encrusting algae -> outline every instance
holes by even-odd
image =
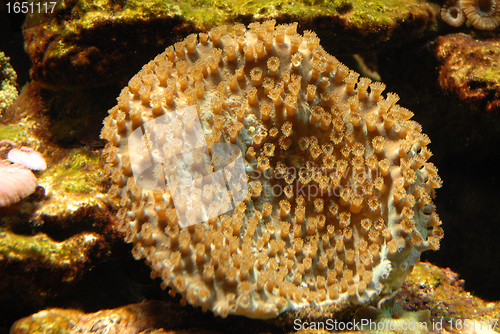
[[[11,59],[4,54],[5,53],[0,51],[0,116],[12,105],[18,96],[17,85],[17,75],[9,62]]]
[[[474,28],[482,30],[495,30],[500,24],[500,9],[496,0],[447,0],[441,10],[441,17],[445,22],[454,27],[458,27],[467,21],[468,19]]]
[[[206,33],[194,34],[166,49],[132,78],[105,120],[101,136],[106,139],[107,168],[114,183],[108,194],[119,203],[119,225],[133,245],[134,258],[145,258],[152,268],[152,277],[161,277],[173,294],[180,293],[184,301],[220,315],[237,314],[255,318],[272,318],[285,311],[307,306],[361,304],[388,296],[399,289],[423,250],[438,249],[443,232],[432,201],[434,190],[442,185],[436,167],[427,161],[432,154],[426,147],[430,141],[416,121],[411,120],[412,112],[398,105],[398,96],[392,92],[382,96],[385,85],[360,76],[323,50],[314,31],[297,34],[297,23],[276,25],[273,20],[260,23],[217,27]],[[191,166],[171,165],[159,157],[171,157],[187,150],[206,148],[217,161],[216,146],[219,142],[234,145],[230,158],[244,161],[245,174],[217,171],[194,152]],[[224,177],[232,190],[227,193],[234,198],[244,193],[244,201],[226,213],[211,204],[224,201],[216,174]],[[183,171],[194,176],[192,183],[181,185],[191,193],[182,202],[176,201],[177,185],[163,176],[172,170]],[[133,171],[154,160],[153,184],[146,187]],[[205,140],[193,142],[189,139],[195,129],[193,116],[187,112],[191,108],[197,112]],[[178,214],[187,212],[199,221],[201,217],[215,217],[183,228]],[[149,126],[160,119],[169,119],[175,127]],[[143,146],[134,146],[132,138],[139,131]]]

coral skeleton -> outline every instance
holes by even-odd
[[[182,300],[223,317],[234,314],[255,318],[272,318],[285,311],[308,306],[345,306],[379,300],[397,291],[423,250],[437,249],[444,232],[432,201],[435,189],[442,185],[436,167],[428,160],[432,154],[426,146],[431,142],[409,110],[397,104],[399,97],[392,93],[383,94],[385,85],[359,76],[322,48],[316,34],[311,31],[297,32],[297,23],[278,25],[272,20],[245,25],[221,26],[204,33],[190,35],[150,61],[124,88],[104,122],[101,137],[107,140],[105,151],[108,172],[114,182],[108,194],[119,205],[118,220],[127,242],[133,243],[133,254],[136,259],[145,258],[152,269],[152,277],[162,277],[162,286],[182,295]],[[197,224],[183,227],[179,216],[188,212],[198,218],[220,209],[215,203],[222,203],[226,192],[234,206]],[[236,148],[225,155],[227,166],[241,158],[244,164],[244,175],[216,169],[225,156],[216,154],[216,143]],[[192,183],[181,183],[176,173],[182,170],[193,176]],[[194,152],[184,156],[189,166],[170,163],[185,151]],[[175,200],[181,187],[185,194],[182,201]],[[191,139],[201,128],[205,138]],[[196,120],[183,111],[195,109]],[[231,189],[221,187],[220,178],[224,178]],[[167,118],[174,126],[168,127],[159,120]],[[246,195],[238,205],[234,198],[241,194]],[[212,155],[212,162],[205,159],[206,151]]]

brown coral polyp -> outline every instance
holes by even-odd
[[[335,305],[340,308],[350,303],[365,303],[397,290],[423,250],[438,248],[442,232],[439,219],[432,204],[433,189],[442,185],[434,166],[427,160],[431,154],[422,154],[429,141],[409,111],[397,105],[398,95],[383,95],[384,84],[363,78],[323,50],[314,31],[297,34],[297,24],[275,25],[274,21],[250,23],[248,31],[243,25],[215,28],[207,34],[192,35],[147,63],[122,92],[118,102],[104,122],[102,137],[107,139],[108,169],[114,182],[110,193],[120,205],[118,216],[120,227],[134,245],[134,257],[148,259],[154,276],[163,278],[162,285],[183,296],[183,301],[224,316],[236,314],[259,318],[273,317],[284,311],[313,305]],[[160,162],[154,168],[154,182],[170,185],[175,179],[165,179],[164,173],[179,167],[158,159],[161,149],[168,158],[195,145],[184,140],[194,127],[180,124],[167,134],[159,123],[153,133],[142,135],[144,146],[132,146],[130,138],[134,130],[146,128],[150,121],[176,115],[189,106],[195,107],[207,143],[231,143],[240,149],[246,175],[241,178],[226,170],[222,175],[234,184],[229,194],[234,198],[248,182],[248,194],[233,210],[220,212],[193,226],[181,228],[179,214],[191,211],[191,206],[206,206],[207,212],[218,212],[221,186],[205,173],[215,173],[215,167],[200,160],[187,167],[194,176],[191,197],[174,207],[175,188],[150,189],[141,186],[142,179],[134,177],[132,170],[151,157]],[[157,140],[169,135],[179,144],[155,148],[153,137]],[[210,146],[214,161],[221,161]]]

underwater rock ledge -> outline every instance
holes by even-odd
[[[439,15],[439,6],[426,1],[408,0],[403,3],[387,0],[369,2],[357,0],[315,1],[269,1],[263,2],[218,0],[210,3],[203,1],[185,1],[181,3],[155,0],[146,2],[128,1],[119,2],[71,1],[59,1],[52,14],[30,14],[24,25],[25,48],[34,65],[31,71],[31,78],[49,87],[66,89],[80,87],[89,88],[117,84],[122,86],[139,68],[133,67],[144,63],[167,46],[192,33],[197,33],[220,25],[238,22],[249,23],[254,20],[274,19],[279,23],[298,21],[303,29],[316,30],[326,49],[337,53],[351,53],[382,48],[390,44],[405,44],[410,39],[417,39],[435,32]]]
[[[19,320],[12,326],[10,334],[44,334],[50,328],[53,332],[62,333],[73,332],[80,333],[93,327],[105,332],[121,333],[127,329],[129,334],[138,333],[224,333],[297,333],[304,334],[314,332],[309,330],[294,329],[294,319],[301,319],[301,323],[305,321],[326,321],[329,317],[315,318],[318,312],[313,310],[307,314],[287,313],[289,320],[285,321],[277,319],[264,322],[232,316],[227,317],[222,323],[220,318],[216,318],[192,308],[183,308],[178,304],[159,301],[151,301],[86,314],[78,310],[64,309],[48,309]],[[494,321],[500,317],[500,302],[486,302],[463,290],[462,283],[457,274],[447,269],[443,269],[428,263],[418,263],[403,285],[398,301],[404,311],[431,310],[432,326],[436,327],[429,333],[438,334],[460,333],[465,334],[495,334],[494,330],[484,325],[488,320],[492,326]],[[459,323],[466,320],[471,324],[473,320],[477,326],[482,322],[484,327],[482,331],[460,330]],[[353,319],[346,316],[339,321],[349,322]],[[361,332],[342,331],[342,333],[360,334]],[[329,333],[325,331],[314,331],[316,333]]]

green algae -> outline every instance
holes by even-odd
[[[445,275],[442,269],[437,267],[433,267],[428,265],[424,263],[417,263],[414,267],[412,271],[408,276],[408,280],[409,279],[422,286],[425,286],[429,288],[434,289],[441,284],[444,278],[445,280]]]
[[[480,68],[480,69],[476,71],[472,71],[472,74],[476,76],[481,80],[487,82],[495,84],[495,85],[499,83],[500,75],[500,69],[496,63],[494,66],[484,68]]]
[[[38,151],[43,154],[47,153],[46,152],[46,148],[42,145],[42,140],[35,134],[35,130],[39,125],[36,121],[30,120],[23,120],[16,124],[12,124],[4,125],[0,124],[0,140],[7,139],[12,141],[20,145],[25,146]]]
[[[100,156],[91,151],[80,150],[75,153],[75,154],[70,156],[68,161],[66,167],[73,170],[79,170],[83,168],[88,168],[92,166],[94,167],[98,165],[100,161]]]
[[[284,16],[304,20],[311,19],[319,16],[330,17],[338,16],[357,28],[365,28],[369,26],[381,26],[394,24],[398,20],[404,20],[412,10],[417,11],[425,10],[425,4],[417,0],[398,1],[394,0],[377,0],[373,1],[353,0],[214,0],[167,1],[157,0],[141,1],[135,0],[111,2],[104,0],[93,1],[87,0],[78,1],[70,0],[66,0],[58,2],[52,15],[58,18],[57,23],[51,25],[52,32],[65,36],[73,34],[84,29],[90,29],[97,23],[109,20],[123,22],[139,20],[158,19],[181,17],[188,22],[194,23],[198,29],[205,29],[215,26],[235,21],[242,17],[251,17],[255,19],[277,18]],[[26,26],[33,26],[42,21],[41,14],[28,16]],[[51,53],[60,53],[71,52],[71,46],[61,43],[58,47],[51,49]]]
[[[57,163],[49,177],[52,179],[52,184],[56,187],[70,193],[87,194],[100,189],[100,183],[102,182],[101,163],[101,157],[97,153],[84,149],[77,149],[66,155],[61,161]]]
[[[79,257],[81,250],[71,243],[59,242],[55,242],[44,234],[40,234],[33,236],[18,235],[3,231],[5,232],[0,232],[0,257],[10,260],[17,259],[36,259],[43,262],[48,262],[56,264],[68,264],[74,261]]]
[[[69,173],[65,175],[64,180],[60,182],[60,187],[66,191],[69,192],[82,194],[89,193],[93,190],[92,184],[93,178],[87,175],[83,175],[73,174],[73,175]]]
[[[498,85],[500,80],[500,67],[497,60],[500,59],[500,53],[498,49],[498,43],[493,42],[493,45],[489,45],[483,42],[477,48],[471,49],[464,55],[464,59],[469,59],[470,61],[465,63],[457,72],[460,80],[465,80],[472,79],[476,81],[483,82],[486,84]]]
[[[244,1],[232,0],[198,0],[194,1],[186,1],[182,6],[184,17],[197,23],[209,22],[216,25],[235,20],[239,17],[252,15],[255,19],[262,18],[270,18],[279,16],[283,13],[297,19],[306,19],[321,16],[343,16],[352,24],[358,27],[365,27],[370,25],[391,24],[396,20],[406,18],[409,8],[418,6],[419,2],[411,0],[407,1],[383,0],[372,1],[350,0],[302,0],[298,1],[288,0],[248,0]],[[203,16],[203,20],[198,19],[199,14]]]
[[[17,83],[16,84],[17,77],[16,73],[12,67],[9,62],[10,58],[5,56],[5,53],[0,50],[0,115],[12,105],[18,96]]]
[[[17,143],[22,143],[27,141],[29,137],[29,135],[26,131],[25,127],[17,125],[0,125],[0,140],[2,139],[6,139],[11,140]]]
[[[123,86],[135,72],[134,66],[148,62],[153,56],[163,51],[165,47],[190,34],[208,30],[213,27],[236,22],[246,23],[274,19],[279,23],[299,22],[299,33],[306,29],[316,31],[323,42],[322,46],[331,53],[358,53],[362,51],[378,49],[388,44],[406,43],[410,40],[428,34],[435,29],[440,6],[421,0],[406,0],[401,2],[393,0],[363,1],[359,0],[165,0],[92,1],[86,0],[79,1],[63,0],[56,7],[55,13],[45,17],[46,22],[30,30],[43,14],[32,14],[28,16],[24,26],[27,43],[26,49],[33,61],[32,78],[48,87],[79,91],[83,88],[90,89],[114,85]],[[51,130],[58,142],[72,140],[85,122],[78,120],[74,123],[65,116],[50,118],[60,120]],[[82,107],[74,106],[75,111],[81,111]],[[71,101],[79,98],[70,96]]]
[[[103,179],[101,157],[99,153],[92,151],[87,148],[69,149],[60,160],[54,162],[41,176],[39,180],[39,184],[45,187],[56,190],[61,190],[64,192],[77,195],[89,194],[93,192],[100,191]]]

